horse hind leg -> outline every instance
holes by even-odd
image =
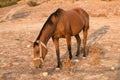
[[[71,46],[71,36],[67,35],[66,38],[68,51],[69,51],[69,59],[72,59]]]
[[[83,31],[83,46],[84,44],[83,53],[83,57],[87,57],[87,53],[86,44],[87,39],[88,29],[84,28]]]
[[[75,37],[77,41],[77,51],[75,57],[75,58],[79,58],[78,57],[80,53],[80,51],[81,39],[78,33],[76,36],[75,34]]]

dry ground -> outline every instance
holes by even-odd
[[[51,0],[47,2],[41,3],[41,2],[45,0],[37,1],[42,4],[35,7],[28,7],[23,0],[16,5],[0,9],[0,63],[0,80],[120,80],[120,26],[120,1],[118,0],[107,1],[93,0]],[[53,46],[53,43],[51,39],[50,40],[47,45],[48,47],[48,53],[45,59],[45,61],[44,65],[42,69],[35,69],[33,64],[32,47],[28,48],[29,43],[28,40],[33,41],[35,40],[42,26],[49,15],[59,7],[64,9],[66,10],[71,9],[76,7],[80,7],[84,9],[89,13],[90,17],[90,28],[88,37],[88,41],[87,43],[89,55],[87,59],[85,60],[80,56],[78,62],[74,61],[74,59],[71,61],[67,60],[68,53],[67,51],[65,39],[61,39],[60,42],[61,59],[63,60],[64,64],[63,63],[64,66],[62,70],[56,71],[55,69],[56,63],[56,59],[55,50]],[[72,37],[72,51],[73,55],[75,55],[76,49],[76,41],[74,37]],[[48,71],[48,75],[46,77],[42,74]],[[80,34],[82,39],[82,31]]]

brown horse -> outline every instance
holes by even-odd
[[[61,68],[60,56],[59,47],[59,38],[66,38],[68,50],[69,52],[69,59],[72,59],[71,48],[71,36],[75,36],[75,37],[77,41],[77,51],[76,56],[78,56],[80,52],[80,46],[81,40],[79,34],[81,31],[82,29],[83,31],[83,36],[84,40],[83,38],[84,48],[84,52],[83,56],[86,57],[87,55],[86,48],[86,44],[87,32],[89,28],[89,14],[88,16],[87,12],[80,8],[73,9],[68,11],[63,11],[65,10],[58,8],[60,9],[58,9],[49,16],[49,17],[42,28],[42,29],[35,42],[34,43],[33,47],[34,49],[34,64],[36,68],[42,67],[41,66],[44,60],[47,53],[47,48],[46,46],[48,41],[52,36],[52,39],[54,43],[56,49],[57,61],[57,68]]]

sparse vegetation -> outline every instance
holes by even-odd
[[[37,2],[33,1],[34,0],[30,0],[26,3],[30,6],[33,7],[37,5]]]
[[[99,0],[77,0],[79,1],[74,0],[76,2],[74,3],[72,2],[73,0],[49,0],[51,1],[45,0],[31,0],[37,2],[37,6],[33,7],[29,7],[27,3],[30,0],[20,0],[16,5],[5,7],[7,8],[0,8],[0,80],[120,80],[120,25],[120,0],[105,1]],[[87,45],[88,57],[86,58],[83,57],[83,53],[84,49],[82,44],[81,44],[79,57],[77,60],[75,56],[77,49],[77,43],[75,37],[71,37],[71,48],[73,56],[73,60],[69,60],[69,54],[67,48],[67,44],[65,39],[60,39],[60,41],[59,45],[62,68],[60,70],[56,68],[56,60],[57,60],[55,48],[53,41],[50,39],[47,45],[48,49],[48,53],[45,58],[43,65],[43,67],[39,69],[35,69],[33,62],[33,49],[30,42],[28,41],[34,41],[45,23],[47,19],[57,8],[61,8],[65,10],[69,10],[75,8],[80,7],[87,11],[89,13],[90,19],[90,28],[88,34],[87,41]],[[81,39],[81,43],[84,42],[83,41],[82,31],[79,35],[80,35]]]
[[[0,0],[0,8],[3,7],[4,7],[12,5],[17,4],[18,1],[21,1],[19,0]]]

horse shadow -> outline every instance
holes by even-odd
[[[87,43],[88,46],[94,44],[96,44],[108,31],[110,27],[111,26],[104,26],[100,28],[94,32],[89,35],[87,39],[88,41],[88,45]]]

